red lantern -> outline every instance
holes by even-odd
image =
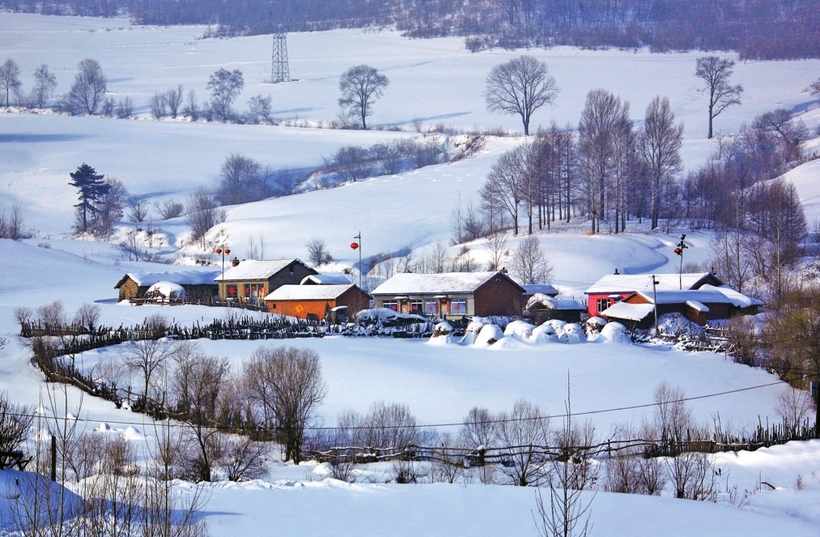
[[[357,250],[359,248],[359,244],[356,242],[352,242],[350,245],[350,246],[353,250]]]
[[[215,253],[220,254],[222,253],[222,249],[220,248],[216,248]]]
[[[228,255],[231,253],[231,250],[227,248],[225,250],[225,254]]]
[[[674,250],[674,254],[675,253],[678,255],[682,255],[682,249],[680,247],[676,247]]]

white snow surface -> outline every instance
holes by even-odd
[[[406,40],[393,30],[349,30],[288,35],[293,84],[266,84],[270,63],[270,36],[218,40],[200,39],[204,27],[138,27],[125,20],[58,17],[0,13],[0,50],[21,67],[24,87],[31,88],[33,70],[43,62],[58,76],[58,93],[67,92],[80,59],[97,58],[109,78],[110,96],[134,99],[138,119],[123,120],[0,111],[0,212],[17,198],[36,237],[22,242],[0,241],[0,335],[8,341],[0,350],[0,388],[11,400],[38,409],[38,415],[76,415],[81,428],[123,437],[141,446],[153,440],[153,424],[145,417],[88,396],[69,389],[69,408],[42,396],[49,389],[17,340],[14,308],[61,301],[69,317],[84,303],[100,305],[103,324],[130,325],[157,313],[184,324],[229,317],[235,312],[201,306],[117,306],[115,284],[126,273],[158,273],[168,266],[129,261],[115,243],[69,238],[76,193],[68,184],[68,174],[85,161],[151,202],[184,201],[195,187],[215,188],[223,158],[235,151],[277,168],[310,168],[344,145],[368,146],[398,138],[423,137],[412,129],[413,122],[467,129],[498,126],[519,133],[517,118],[488,114],[482,97],[483,83],[491,67],[526,52],[547,62],[561,89],[555,108],[539,110],[534,119],[540,125],[577,123],[588,90],[602,87],[629,101],[637,123],[654,95],[669,95],[673,110],[686,129],[682,153],[688,170],[699,167],[716,149],[716,141],[706,141],[705,95],[693,73],[698,52],[657,55],[647,51],[585,50],[563,47],[547,50],[466,52],[461,39]],[[318,351],[328,392],[317,412],[316,425],[332,425],[343,410],[364,413],[375,400],[407,404],[420,423],[454,430],[474,405],[507,412],[522,397],[554,415],[563,412],[568,374],[571,379],[573,413],[592,422],[600,438],[651,417],[654,388],[664,380],[685,390],[695,419],[744,431],[778,420],[773,408],[783,384],[765,371],[742,366],[713,353],[687,353],[670,346],[629,345],[616,322],[605,325],[595,341],[620,344],[591,344],[580,325],[554,321],[538,327],[514,324],[507,338],[496,325],[481,319],[460,342],[448,336],[438,345],[409,340],[330,337],[286,342]],[[309,463],[296,466],[272,460],[266,480],[208,484],[205,518],[214,537],[275,532],[303,536],[538,535],[531,514],[535,506],[533,489],[475,483],[402,485],[373,482],[346,484],[327,478],[327,470]],[[305,244],[314,237],[324,238],[337,264],[353,266],[359,255],[347,246],[358,232],[365,260],[381,253],[418,252],[450,240],[449,213],[472,198],[499,154],[522,142],[520,137],[493,139],[473,158],[324,190],[228,208],[227,222],[208,237],[227,239],[234,255],[245,259],[253,241],[264,240],[267,258],[305,258]],[[680,536],[817,535],[820,519],[820,440],[715,456],[724,495],[716,504],[598,492],[591,504],[592,535],[620,534]],[[556,225],[552,232],[538,235],[555,268],[554,285],[564,294],[577,296],[607,273],[676,273],[679,259],[672,251],[681,232],[687,233],[687,261],[707,261],[710,233],[682,231],[585,236]],[[242,69],[246,83],[237,110],[256,94],[271,95],[281,127],[148,120],[148,97],[180,84],[206,100],[208,76],[220,67]],[[820,125],[816,100],[805,91],[820,71],[819,61],[738,62],[732,82],[744,85],[743,106],[729,108],[717,119],[717,130],[731,131],[776,106],[798,111],[810,130]],[[370,63],[391,78],[383,98],[376,103],[372,124],[405,131],[345,131],[323,128],[337,116],[338,76],[350,65]],[[796,184],[811,223],[820,213],[817,160],[786,174]],[[261,342],[235,341],[199,342],[209,354],[227,357],[237,371]],[[174,254],[189,232],[185,217],[158,223],[167,239],[154,253]],[[9,507],[19,488],[15,472],[0,472],[0,530],[9,528]],[[77,366],[87,369],[116,358],[121,349],[113,347],[77,356]],[[467,246],[480,264],[489,260],[481,240]],[[218,261],[217,255],[187,244],[184,251]],[[740,503],[726,499],[734,488],[750,495]],[[29,447],[40,438],[39,429],[31,432]]]

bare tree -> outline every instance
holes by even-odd
[[[149,100],[149,105],[151,113],[154,119],[159,120],[167,115],[167,105],[166,94],[164,93],[155,92],[153,96]]]
[[[245,364],[245,382],[268,420],[272,419],[277,431],[278,439],[285,447],[285,459],[298,464],[302,459],[302,445],[304,441],[305,430],[313,416],[316,408],[323,399],[326,392],[322,379],[318,353],[310,349],[299,349],[291,347],[259,347],[254,352],[249,362]]]
[[[551,280],[553,269],[551,264],[545,252],[541,249],[540,242],[537,236],[533,235],[529,235],[520,241],[518,246],[513,252],[511,258],[511,269],[513,274],[520,283],[525,284],[547,283]]]
[[[546,63],[525,55],[496,66],[491,71],[487,79],[487,86],[484,94],[488,110],[510,115],[519,115],[522,119],[525,135],[529,135],[529,130],[531,118],[534,112],[545,105],[553,103],[558,93],[558,89],[555,79],[549,73]]]
[[[154,205],[159,213],[160,219],[165,220],[178,217],[183,215],[185,210],[184,205],[172,199]]]
[[[196,91],[192,89],[187,92],[187,98],[185,106],[183,110],[184,114],[193,121],[197,120],[199,116],[199,108],[197,104],[196,95]]]
[[[4,392],[0,394],[0,469],[7,469],[13,464],[12,454],[16,451],[21,451],[28,434],[33,418],[33,410],[23,405],[12,403],[8,400],[7,394]]]
[[[38,108],[43,108],[47,100],[52,97],[57,85],[56,76],[50,72],[46,64],[42,64],[36,68],[34,76],[35,80],[32,94],[33,100],[33,105]]]
[[[697,58],[696,76],[704,81],[709,94],[708,115],[709,120],[708,139],[713,138],[713,120],[728,107],[741,104],[740,96],[743,91],[742,85],[729,85],[729,79],[733,72],[734,61],[713,56]]]
[[[17,88],[21,87],[22,84],[19,78],[20,74],[20,67],[9,57],[4,64],[0,66],[0,90],[5,91],[5,105],[7,108],[10,104],[10,96]]]
[[[19,200],[13,198],[10,209],[10,213],[7,217],[4,210],[0,215],[0,238],[6,238],[14,240],[18,240],[29,237],[31,233],[27,233],[24,228],[25,224],[23,219],[22,206]]]
[[[525,188],[524,181],[526,173],[524,168],[526,162],[523,145],[515,149],[502,154],[492,168],[479,192],[483,206],[493,204],[507,213],[512,221],[515,236],[519,231],[519,225],[518,221],[519,209],[525,195]]]
[[[205,247],[204,240],[206,233],[213,227],[225,221],[226,215],[224,211],[218,209],[215,200],[202,189],[198,189],[190,195],[186,207],[186,215],[190,221],[191,229],[191,239],[195,241],[201,241],[203,249]]]
[[[506,237],[504,233],[499,231],[494,233],[487,237],[486,243],[490,256],[490,260],[487,269],[495,271],[501,269],[509,253]]]
[[[168,107],[168,111],[172,119],[176,119],[180,113],[184,96],[183,93],[183,87],[180,83],[176,88],[172,88],[166,91],[165,96],[165,102]]]
[[[683,124],[674,125],[675,117],[670,107],[668,98],[655,97],[647,108],[644,125],[638,137],[638,146],[644,161],[647,165],[650,177],[651,204],[650,208],[651,222],[651,229],[657,229],[660,214],[662,187],[674,177],[682,168],[682,163],[679,152],[683,137]]]
[[[225,473],[229,481],[243,481],[262,478],[267,475],[268,471],[266,464],[268,455],[270,451],[270,447],[267,443],[255,441],[246,436],[228,435],[219,435],[223,437],[220,442],[221,448],[221,457],[216,463]]]
[[[618,212],[627,190],[625,181],[628,177],[628,165],[624,162],[631,152],[629,140],[632,136],[632,124],[629,118],[629,103],[622,103],[620,98],[602,89],[589,91],[578,129],[579,134],[578,149],[580,175],[583,180],[588,213],[593,234],[600,231],[600,221],[607,217],[607,200],[616,200],[616,225]]]
[[[227,359],[209,356],[194,346],[183,346],[174,355],[175,365],[169,390],[173,409],[177,417],[185,421],[191,434],[196,454],[190,461],[195,479],[201,481],[211,481],[212,468],[219,456],[218,433],[214,427],[218,424],[217,411],[222,388],[229,372]]]
[[[511,484],[519,486],[537,486],[543,483],[547,477],[542,451],[545,446],[549,445],[549,416],[543,414],[538,406],[523,400],[518,400],[515,404],[511,413],[501,413],[497,419],[497,432],[499,444],[509,451],[509,465],[502,468],[502,472],[507,476]]]
[[[96,329],[98,323],[101,315],[101,309],[99,305],[85,303],[76,310],[72,324],[85,330],[92,332]]]
[[[341,97],[337,100],[341,108],[358,117],[363,129],[367,129],[366,118],[372,114],[374,101],[380,97],[389,83],[388,78],[380,73],[373,67],[366,65],[359,65],[350,68],[341,75],[339,86]]]
[[[231,106],[238,96],[244,86],[244,81],[242,72],[237,69],[231,71],[221,68],[210,76],[207,87],[211,92],[211,107],[215,116],[222,121],[227,121],[232,118],[232,113]]]
[[[808,421],[810,417],[815,411],[815,405],[811,396],[808,392],[794,388],[790,386],[784,388],[778,393],[775,405],[775,411],[778,415],[783,420],[784,426],[791,434],[795,433],[801,425]]]
[[[154,377],[162,372],[168,360],[174,356],[176,349],[170,341],[164,340],[141,340],[132,342],[125,347],[120,354],[120,360],[127,370],[139,373],[143,381],[143,387],[142,394],[146,402],[151,398],[155,398],[151,382]],[[164,394],[159,397],[158,403],[163,403]]]
[[[308,258],[314,266],[320,266],[332,262],[333,259],[324,241],[319,238],[313,238],[306,245],[308,252]]]
[[[114,111],[118,119],[127,119],[131,117],[133,113],[133,105],[131,97],[126,97],[119,101],[116,106]]]
[[[104,185],[108,187],[106,191],[99,196],[94,206],[90,228],[93,233],[98,236],[107,237],[111,234],[115,222],[119,221],[123,215],[123,210],[128,193],[123,183],[119,180],[115,178],[109,178],[104,181]]]
[[[258,123],[260,122],[271,123],[271,110],[272,96],[263,97],[262,95],[257,95],[248,100],[248,116],[251,123]]]
[[[93,116],[102,102],[107,90],[107,78],[97,60],[87,58],[78,63],[78,72],[75,76],[74,82],[67,96],[68,103],[72,113],[77,114],[87,113]]]
[[[129,219],[133,222],[140,223],[145,221],[148,217],[150,206],[147,199],[139,196],[133,196],[128,201],[129,209]]]

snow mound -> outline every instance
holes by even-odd
[[[529,341],[532,337],[532,333],[536,326],[524,321],[513,321],[507,325],[504,331],[505,336],[514,338],[523,341]]]
[[[566,323],[558,335],[558,340],[563,343],[574,344],[582,343],[587,341],[583,328],[578,323]]]
[[[626,328],[623,324],[616,322],[609,322],[601,329],[600,333],[595,341],[599,343],[608,343],[631,344],[631,338],[628,333]]]
[[[123,433],[123,438],[127,440],[133,440],[140,441],[145,440],[145,437],[139,430],[132,426],[128,426]]]
[[[492,345],[501,340],[504,339],[504,333],[499,326],[492,324],[485,324],[475,338],[475,346],[486,347]]]
[[[147,296],[163,300],[178,299],[185,299],[185,289],[179,284],[167,281],[160,281],[150,286],[145,296]]]
[[[106,432],[111,430],[110,424],[103,422],[101,423],[100,423],[96,429],[96,431],[102,432]]]

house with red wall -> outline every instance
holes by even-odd
[[[717,287],[725,285],[713,272],[673,274],[621,274],[617,272],[603,277],[585,291],[587,298],[587,311],[590,316],[599,316],[602,311],[638,292],[651,294],[655,291],[696,290],[707,284]]]

